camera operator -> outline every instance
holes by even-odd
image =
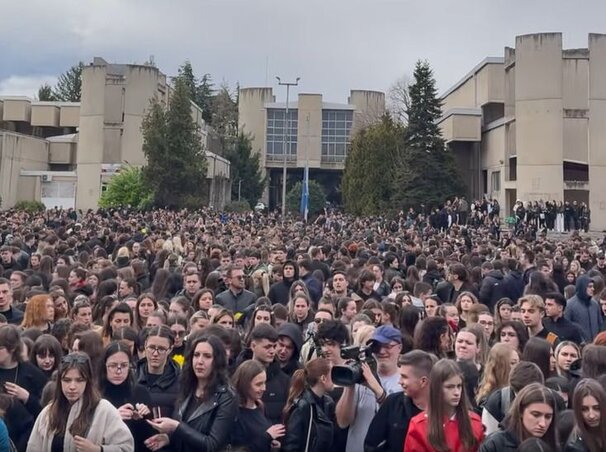
[[[379,407],[390,394],[403,391],[399,383],[400,377],[398,370],[398,358],[401,351],[402,336],[398,329],[388,326],[381,326],[375,330],[368,345],[374,348],[374,357],[377,363],[378,381],[367,362],[362,363],[362,370],[365,384],[356,384],[345,388],[336,408],[336,417],[339,428],[349,427],[347,442],[347,452],[364,452],[364,442],[369,426]]]
[[[341,347],[350,344],[349,332],[346,326],[339,320],[329,320],[323,322],[318,326],[316,336],[318,344],[321,344],[323,357],[329,360],[333,366],[340,366],[345,365],[345,361],[341,356]],[[333,452],[346,452],[348,428],[341,428],[337,425],[335,428],[333,446]],[[343,393],[343,387],[335,385],[334,389],[329,394],[337,404]]]

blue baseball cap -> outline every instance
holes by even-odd
[[[382,344],[388,344],[393,341],[402,344],[402,336],[400,331],[392,326],[388,326],[384,325],[376,328],[370,341],[368,342],[374,342]]]

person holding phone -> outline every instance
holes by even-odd
[[[145,418],[150,418],[152,414],[150,407],[152,403],[151,397],[147,389],[143,386],[135,383],[131,365],[132,359],[130,349],[127,345],[121,342],[112,342],[105,350],[99,383],[99,388],[103,397],[116,407],[122,419],[132,433],[135,444],[134,452],[143,452],[148,450],[144,444],[145,440],[156,432],[145,422]]]
[[[130,452],[134,450],[134,442],[132,434],[122,420],[118,411],[110,402],[100,397],[94,385],[92,366],[88,355],[76,351],[62,358],[52,402],[43,409],[35,422],[27,447],[28,452],[63,450],[75,450],[79,452],[97,452],[104,449],[119,452]]]

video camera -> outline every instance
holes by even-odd
[[[365,382],[362,370],[362,364],[367,363],[376,375],[377,363],[372,353],[376,353],[376,345],[372,344],[364,347],[356,346],[345,347],[341,349],[340,357],[348,362],[342,366],[334,366],[331,372],[331,376],[334,383],[341,386],[351,386],[355,384],[361,384]]]

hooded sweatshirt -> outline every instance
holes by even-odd
[[[292,265],[294,268],[294,274],[293,278],[285,278],[280,282],[276,283],[272,285],[268,294],[268,297],[273,304],[279,303],[287,306],[289,299],[289,291],[291,286],[293,282],[299,279],[298,272],[298,268],[295,262],[291,260],[287,260],[284,264],[284,266],[288,265]]]
[[[282,371],[290,377],[295,371],[301,367],[299,360],[301,348],[303,344],[303,340],[300,328],[298,326],[291,323],[285,323],[278,329],[278,335],[288,337],[292,341],[294,348],[292,356],[288,362],[282,367]]]
[[[579,325],[584,335],[584,339],[587,343],[592,342],[594,337],[599,333],[601,325],[601,316],[600,307],[597,302],[590,297],[587,293],[587,287],[592,280],[588,275],[583,275],[576,281],[576,295],[568,300],[564,314],[565,318]]]

